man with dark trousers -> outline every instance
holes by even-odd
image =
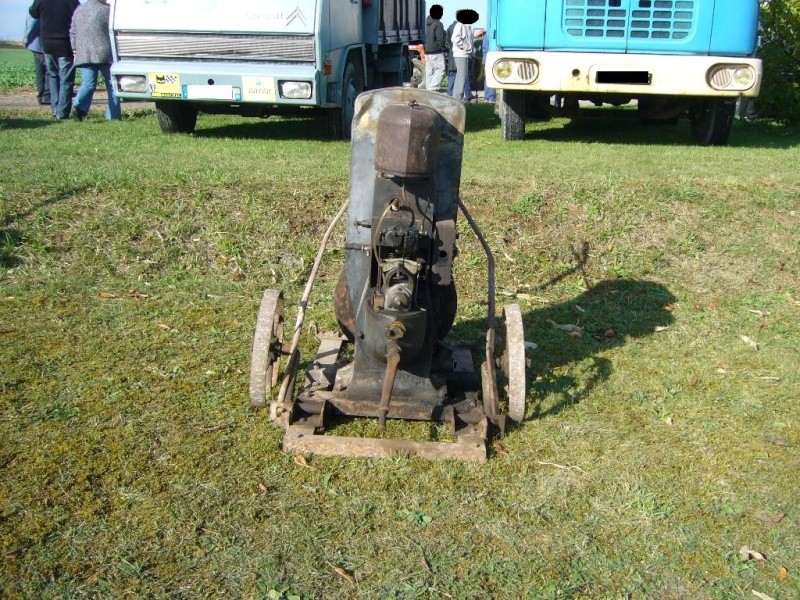
[[[45,57],[50,83],[51,106],[55,118],[61,120],[69,118],[72,104],[75,76],[73,53],[69,35],[72,17],[75,10],[80,4],[78,0],[34,0],[29,10],[30,16],[40,21],[40,34],[43,52]]]
[[[34,69],[38,103],[42,105],[51,105],[51,99],[49,89],[49,77],[47,71],[45,58],[42,49],[40,37],[40,25],[38,20],[28,16],[26,20],[26,31],[23,40],[23,44],[25,48],[31,51],[34,58]]]

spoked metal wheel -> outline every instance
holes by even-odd
[[[508,400],[509,417],[517,423],[521,423],[525,417],[526,403],[525,343],[522,317],[520,308],[517,304],[504,305],[503,316],[505,344],[504,352],[500,360],[500,366],[505,379],[505,390]]]
[[[279,372],[278,363],[282,351],[284,320],[284,300],[283,293],[277,290],[267,289],[263,295],[257,318],[253,347],[250,380],[250,397],[252,405],[256,407],[262,407],[266,404],[267,396],[273,387],[277,385]]]

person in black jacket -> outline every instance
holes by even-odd
[[[426,35],[424,48],[425,52],[425,66],[426,76],[425,89],[438,91],[445,76],[445,60],[447,49],[447,44],[444,28],[440,20],[443,15],[443,6],[434,3],[429,10],[429,16],[426,21]]]
[[[40,21],[40,34],[43,51],[47,64],[50,86],[51,105],[54,117],[60,120],[69,119],[71,108],[75,77],[75,70],[69,34],[72,17],[75,10],[80,4],[78,0],[34,0],[29,10],[30,16]]]

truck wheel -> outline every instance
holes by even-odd
[[[163,133],[191,133],[195,131],[198,110],[190,104],[182,102],[168,101],[157,101],[155,104],[157,119],[160,127]]]
[[[696,142],[702,145],[724,145],[728,143],[733,124],[735,109],[735,102],[721,99],[703,99],[692,105],[690,112],[692,135]]]
[[[508,141],[524,139],[525,133],[525,128],[526,100],[525,93],[517,90],[502,90],[500,105],[501,132],[503,140]]]
[[[352,60],[348,60],[344,72],[341,91],[340,106],[329,111],[329,132],[331,139],[340,139],[349,140],[351,136],[351,126],[355,111],[355,98],[364,90],[363,78],[359,68]]]

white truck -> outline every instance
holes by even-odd
[[[198,112],[236,114],[259,117],[327,112],[330,137],[336,139],[349,138],[356,95],[366,89],[403,84],[411,75],[408,44],[419,43],[424,35],[425,4],[423,0],[113,0],[110,25],[114,58],[112,72],[120,97],[127,100],[154,101],[159,125],[164,133],[191,133],[195,129]]]

